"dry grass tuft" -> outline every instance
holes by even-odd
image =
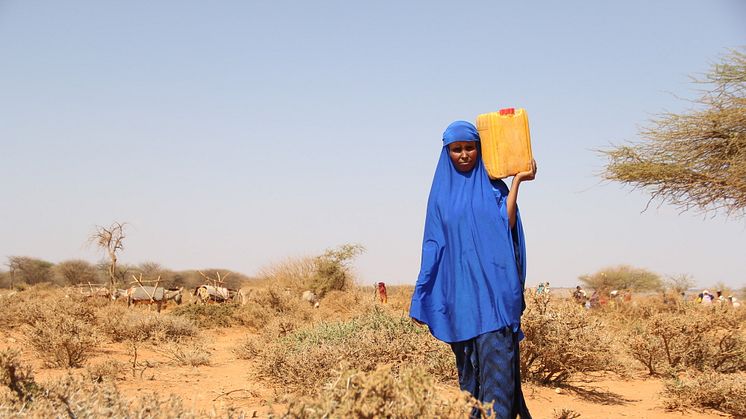
[[[243,359],[250,360],[256,358],[261,352],[262,348],[253,336],[249,336],[239,343],[237,347],[233,349],[233,351],[239,359]]]
[[[568,409],[564,408],[559,410],[555,409],[553,412],[553,419],[574,419],[580,417],[581,415],[577,412],[571,409]]]
[[[122,362],[114,360],[107,360],[96,364],[90,365],[86,367],[86,375],[93,381],[99,383],[106,382],[112,382],[124,378],[124,375],[127,369],[127,365]]]
[[[210,365],[211,361],[211,351],[202,340],[194,339],[182,339],[172,342],[168,342],[157,347],[157,351],[177,365],[186,365],[196,367]]]

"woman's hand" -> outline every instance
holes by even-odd
[[[517,182],[526,181],[530,181],[535,179],[535,177],[537,170],[537,165],[535,160],[536,159],[532,160],[532,167],[530,171],[519,172],[519,173],[515,175],[514,181],[519,181]]]

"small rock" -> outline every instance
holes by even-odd
[[[555,393],[560,394],[562,393],[560,392],[562,392],[560,388],[555,388]]]

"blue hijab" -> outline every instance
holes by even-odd
[[[457,171],[449,156],[448,145],[456,141],[479,141],[478,131],[470,122],[457,121],[448,126],[443,135],[443,146],[428,200],[420,270],[411,303],[410,316],[428,325],[432,334],[440,340],[451,343],[468,340],[485,333],[508,327],[520,334],[520,317],[524,309],[523,290],[525,282],[525,246],[520,216],[516,210],[516,223],[512,232],[509,226],[506,203],[509,190],[502,180],[490,181],[480,157],[472,171],[464,173]]]

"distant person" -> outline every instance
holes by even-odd
[[[740,302],[737,301],[737,298],[732,296],[728,296],[728,301],[730,305],[734,308],[738,308],[741,306]]]
[[[384,282],[378,282],[377,285],[377,292],[379,300],[382,303],[387,303],[387,293],[386,286]]]
[[[589,300],[589,304],[590,304],[589,308],[595,308],[600,306],[600,295],[597,290],[594,290]]]
[[[630,303],[632,299],[632,294],[631,290],[627,289],[623,291],[623,301],[626,303]]]
[[[544,291],[544,283],[542,282],[540,282],[537,287],[536,294],[542,294]]]
[[[576,302],[580,304],[584,304],[587,296],[587,293],[583,290],[581,286],[576,286],[576,290],[573,292],[572,296]]]
[[[708,290],[703,291],[702,302],[704,304],[712,304],[713,298],[713,297],[709,292]]]
[[[448,126],[443,136],[443,146],[435,173],[428,201],[420,271],[412,299],[410,315],[417,322],[427,324],[434,337],[449,344],[455,355],[460,387],[482,402],[493,403],[497,418],[530,418],[520,384],[519,342],[523,337],[519,322],[524,308],[523,290],[525,286],[526,258],[523,230],[517,206],[518,188],[521,182],[533,180],[536,172],[535,161],[531,171],[518,173],[513,179],[510,190],[502,180],[490,180],[480,156],[480,140],[477,130],[470,122],[458,121]]]

